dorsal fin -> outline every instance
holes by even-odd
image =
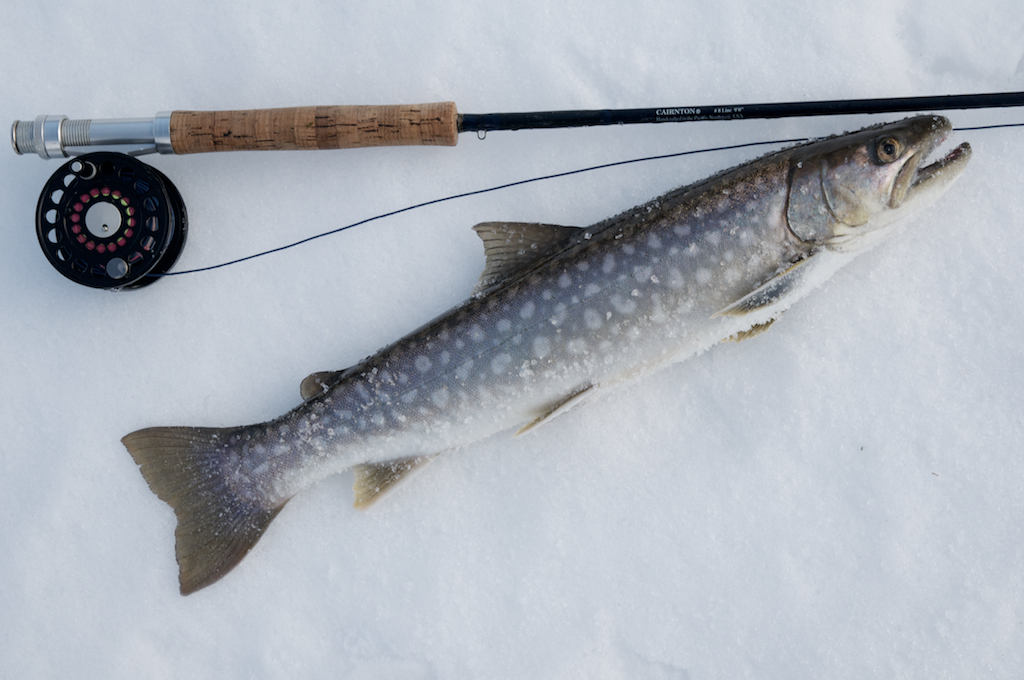
[[[300,392],[301,398],[305,401],[326,391],[345,371],[324,371],[314,373],[306,377],[300,384]]]
[[[531,263],[567,245],[571,237],[579,232],[579,228],[537,223],[499,222],[484,222],[473,227],[483,242],[486,260],[485,268],[473,292],[478,292],[522,269]]]

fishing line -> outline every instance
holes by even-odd
[[[996,124],[979,126],[969,127],[954,127],[953,131],[959,132],[964,131],[973,131],[1017,127],[1024,127],[1024,123],[1008,123],[1004,124]]]
[[[537,182],[560,178],[603,169],[650,161],[667,159],[699,154],[778,144],[789,144],[810,141],[808,137],[766,141],[752,142],[679,152],[618,161],[516,181],[488,188],[470,191],[427,201],[384,213],[302,239],[288,244],[215,265],[173,272],[155,273],[149,275],[154,277],[175,276],[210,271],[230,266],[286,250],[359,226],[418,209],[454,200],[488,193]]]

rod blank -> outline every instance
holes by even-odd
[[[459,132],[595,126],[607,125],[754,119],[835,115],[872,114],[1024,106],[1024,92],[997,93],[893,98],[729,105],[668,107],[641,109],[620,109],[481,114],[461,114]]]

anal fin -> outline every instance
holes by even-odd
[[[354,507],[358,509],[364,509],[376,501],[382,496],[433,459],[436,454],[393,459],[379,463],[370,463],[354,466],[355,479],[353,487],[355,494]]]
[[[730,336],[723,341],[741,342],[748,339],[759,335],[767,330],[778,318],[759,324],[757,324],[746,330],[738,332]]]
[[[561,401],[554,404],[545,412],[537,418],[523,426],[516,432],[514,436],[518,436],[530,431],[577,406],[595,393],[595,389],[596,385],[591,384],[576,392]]]

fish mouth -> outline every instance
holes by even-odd
[[[910,198],[934,188],[945,187],[962,172],[971,156],[971,148],[968,142],[962,143],[950,151],[942,158],[923,167],[920,167],[930,154],[946,140],[950,128],[947,123],[946,130],[936,135],[925,148],[909,157],[896,178],[890,200],[890,208],[897,208]]]
[[[953,171],[957,175],[970,158],[972,151],[969,143],[964,142],[946,154],[943,158],[917,170],[911,185],[912,190],[921,185],[936,180],[944,174]]]

